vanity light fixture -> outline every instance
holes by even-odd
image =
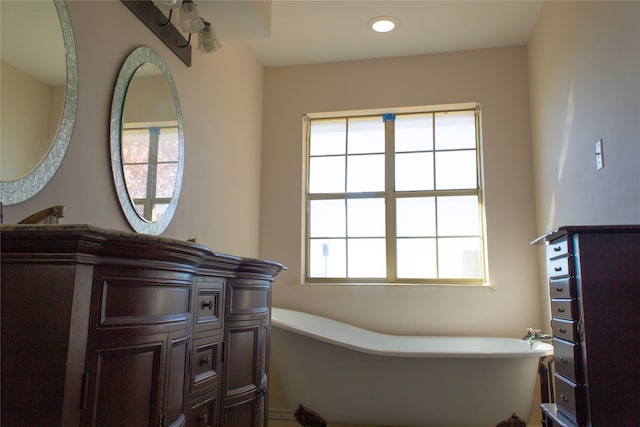
[[[177,8],[181,6],[183,0],[153,0],[154,5],[162,9],[166,9],[171,10]]]
[[[198,50],[204,53],[208,53],[215,52],[221,48],[222,46],[212,25],[208,22],[204,20],[204,28],[198,32]]]
[[[198,13],[197,6],[193,0],[121,0],[134,14],[170,48],[187,66],[191,66],[191,34],[198,33],[198,50],[204,53],[212,53],[220,49],[222,45],[218,38],[212,25],[205,21]],[[171,23],[174,9],[178,9],[179,19],[175,26]],[[183,33],[188,33],[188,38],[184,37]],[[161,9],[169,12],[167,16]]]
[[[196,4],[191,0],[183,0],[179,10],[179,17],[180,17],[178,25],[182,32],[191,34],[193,33],[197,33],[204,28],[204,20],[199,16]]]
[[[376,32],[383,33],[389,32],[395,29],[398,25],[397,19],[391,17],[385,16],[379,16],[381,17],[376,17],[369,20],[368,23],[369,28]]]

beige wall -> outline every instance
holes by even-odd
[[[4,61],[0,61],[1,67],[0,73],[2,92],[0,111],[2,122],[0,133],[0,180],[16,180],[21,178],[36,167],[43,160],[49,149],[57,130],[57,125],[60,121],[64,103],[64,87],[49,86],[45,83]]]
[[[536,233],[531,153],[526,48],[514,47],[391,59],[273,68],[265,68],[261,238],[260,255],[279,260],[288,266],[289,270],[281,274],[274,288],[274,305],[317,313],[383,331],[412,334],[522,336],[527,327],[541,327],[539,281],[535,250],[528,245]],[[491,287],[427,286],[301,286],[303,179],[302,174],[302,113],[452,103],[478,102],[482,105],[486,209]]]
[[[185,65],[119,1],[68,1],[67,4],[75,34],[78,56],[79,91],[77,120],[68,152],[59,170],[49,184],[31,200],[17,205],[4,207],[4,223],[15,222],[36,211],[52,205],[61,204],[66,206],[65,223],[87,223],[106,228],[130,230],[118,204],[112,181],[109,154],[109,126],[112,92],[120,66],[128,54],[138,46],[147,45],[157,50],[167,63],[175,80],[180,99],[184,120],[185,150],[185,173],[181,198],[174,219],[163,235],[181,239],[194,238],[215,250],[245,256],[258,256],[262,106],[262,68],[246,45],[241,42],[226,43],[215,55],[204,55],[195,50],[191,68]]]
[[[530,41],[528,50],[532,117],[532,131],[536,192],[537,232],[541,233],[559,226],[574,224],[619,224],[640,222],[640,53],[640,2],[561,2],[546,2]],[[604,169],[597,171],[595,167],[595,142],[601,138],[604,142]],[[548,292],[543,283],[542,292],[545,303]],[[540,265],[543,257],[540,252]]]

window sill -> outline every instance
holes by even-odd
[[[299,286],[308,287],[313,287],[317,286],[324,287],[328,286],[351,287],[378,287],[382,286],[387,287],[427,287],[450,288],[462,288],[485,289],[489,289],[493,290],[494,286],[489,283],[459,283],[455,282],[447,283],[420,283],[398,282],[394,283],[386,282],[359,282],[355,283],[341,282],[304,282],[299,284]]]

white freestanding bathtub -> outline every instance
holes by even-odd
[[[552,354],[552,345],[507,338],[410,336],[382,334],[319,316],[280,308],[272,308],[271,359],[282,385],[284,395],[294,410],[301,403],[332,423],[352,423],[379,426],[463,427],[492,427],[514,413],[527,422],[531,414],[540,357]]]

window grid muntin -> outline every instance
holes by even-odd
[[[385,192],[373,192],[351,193],[346,192],[347,183],[346,178],[348,160],[345,161],[345,193],[309,193],[309,162],[312,155],[306,155],[306,186],[307,190],[306,213],[306,242],[305,283],[375,283],[458,284],[483,284],[486,279],[485,237],[483,207],[483,188],[481,164],[481,152],[480,110],[478,106],[470,107],[393,114],[395,123],[395,116],[407,116],[427,113],[432,116],[432,149],[422,150],[400,151],[401,154],[416,152],[430,152],[435,154],[432,156],[434,180],[434,190],[419,190],[395,191],[393,184],[395,177],[395,154],[393,124],[391,122],[391,133],[385,125]],[[480,278],[445,278],[427,279],[397,278],[396,245],[398,237],[395,232],[395,200],[404,197],[435,197],[435,211],[437,212],[438,197],[476,195],[478,203],[479,235],[440,235],[438,231],[438,217],[436,213],[436,249],[438,238],[462,238],[471,237],[479,239]],[[346,208],[347,200],[351,198],[385,197],[387,233],[385,237],[387,244],[387,278],[382,279],[372,278],[344,278],[309,277],[309,254],[310,238],[308,234],[309,226],[309,206],[311,200],[326,198],[344,199]],[[436,152],[455,152],[457,151],[475,151],[476,167],[476,188],[436,190]],[[475,148],[444,148],[436,149],[436,114],[450,112],[462,112],[465,111],[474,112],[475,129]],[[343,119],[347,120],[346,138],[348,139],[348,118],[353,117],[384,117],[379,114],[327,117],[312,119],[305,115],[307,154],[311,141],[311,122],[317,120],[330,120]],[[436,269],[440,267],[439,250],[436,250]],[[346,142],[344,156],[348,157],[348,141]],[[368,155],[373,153],[358,153],[350,155]],[[348,234],[344,238],[347,245],[349,239]],[[393,229],[393,233],[388,233],[389,229]]]

